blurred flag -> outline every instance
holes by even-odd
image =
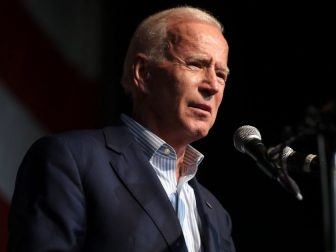
[[[86,1],[75,0],[77,1],[59,0],[55,1],[23,0],[0,0],[0,252],[4,252],[7,240],[7,216],[14,187],[15,178],[18,166],[29,146],[40,136],[53,132],[76,128],[84,128],[94,127],[97,122],[98,102],[98,79],[101,67],[101,1],[92,0]]]

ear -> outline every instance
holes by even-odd
[[[141,53],[138,53],[135,57],[134,61],[133,70],[133,76],[135,85],[136,85],[141,92],[148,93],[148,89],[149,69],[149,62],[148,58],[145,54]]]

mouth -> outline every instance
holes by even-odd
[[[192,103],[190,106],[190,107],[201,110],[207,112],[211,114],[211,107],[205,104],[197,103]]]

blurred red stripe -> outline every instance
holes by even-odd
[[[53,43],[39,27],[23,8],[18,1],[0,0],[0,79],[4,79],[8,86],[8,88],[31,112],[45,127],[52,131],[57,131],[67,129],[89,127],[94,127],[97,121],[98,103],[98,86],[96,81],[87,79],[72,65],[62,56]]]
[[[76,128],[85,128],[96,127],[97,121],[99,104],[98,97],[98,82],[95,80],[90,80],[80,73],[76,67],[70,64],[53,43],[29,15],[18,0],[0,0],[0,79],[9,91],[17,98],[19,103],[24,105],[27,109],[40,124],[51,131],[57,131]],[[10,202],[5,197],[0,195],[0,252],[5,252],[8,237],[7,230],[7,219]],[[6,118],[0,118],[0,120],[6,120]]]

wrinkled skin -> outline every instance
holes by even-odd
[[[178,23],[169,27],[169,34],[170,41],[165,59],[159,63],[152,64],[144,54],[138,54],[135,66],[135,81],[142,98],[134,105],[134,116],[141,123],[163,139],[175,149],[177,153],[183,153],[186,145],[206,136],[213,125],[223,96],[228,70],[227,64],[229,48],[227,42],[218,28],[209,24],[192,21]]]

